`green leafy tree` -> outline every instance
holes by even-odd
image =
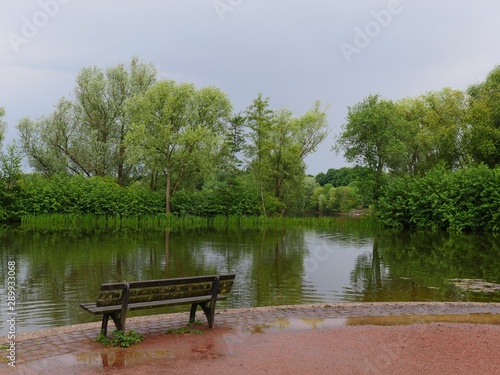
[[[129,124],[129,119],[125,109],[125,104],[130,98],[143,93],[156,81],[157,70],[150,64],[143,63],[134,57],[128,67],[121,64],[104,70],[95,66],[82,69],[76,80],[75,100],[61,99],[52,114],[35,121],[28,118],[23,119],[18,125],[24,151],[35,170],[49,174],[58,173],[62,171],[69,173],[80,173],[86,176],[114,176],[120,185],[124,185],[135,166],[126,163],[126,147],[124,140]]]
[[[379,95],[368,97],[361,102],[348,109],[347,122],[343,126],[342,132],[338,138],[334,149],[338,152],[343,149],[346,160],[370,168],[374,177],[373,194],[374,200],[378,197],[383,180],[385,170],[400,171],[404,164],[404,156],[406,152],[406,121],[399,116],[394,103],[389,100],[381,99]]]
[[[202,88],[198,90],[191,84],[178,84],[173,81],[160,81],[148,90],[144,95],[136,97],[131,101],[128,109],[132,120],[129,131],[126,136],[126,144],[130,149],[129,156],[133,162],[143,163],[145,169],[152,173],[159,170],[165,177],[166,183],[165,192],[167,213],[171,213],[171,199],[179,188],[181,183],[205,176],[212,170],[219,155],[225,138],[226,127],[231,115],[232,106],[227,96],[218,89],[211,87]]]
[[[467,115],[467,121],[470,127],[466,135],[466,139],[467,149],[473,161],[477,163],[484,163],[492,168],[500,163],[500,107],[498,103],[500,102],[500,66],[496,66],[488,75],[485,81],[479,84],[470,86],[467,91],[469,104]]]
[[[290,146],[288,150],[289,159],[284,159],[283,171],[287,173],[290,177],[285,179],[284,190],[282,196],[288,208],[300,209],[304,208],[303,201],[304,192],[302,188],[304,187],[303,181],[305,177],[305,158],[316,150],[319,144],[322,143],[329,133],[326,109],[321,108],[321,103],[317,100],[309,111],[298,117],[290,119]]]
[[[6,148],[5,152],[0,153],[0,220],[3,220],[17,218],[19,211],[19,197],[20,193],[19,180],[21,179],[22,173],[21,166],[22,158],[20,150],[15,143],[11,143]]]
[[[268,158],[272,182],[272,193],[273,197],[283,204],[283,209],[290,208],[299,205],[298,201],[302,195],[302,182],[305,176],[305,166],[300,155],[300,146],[296,139],[297,127],[297,123],[293,121],[291,111],[284,109],[279,111],[275,111],[273,125],[271,130],[269,147],[270,151]]]
[[[452,169],[463,166],[466,162],[463,146],[463,135],[466,131],[465,118],[466,105],[465,96],[462,91],[446,88],[440,91],[427,93],[419,97],[402,99],[396,103],[397,109],[406,122],[406,129],[408,136],[404,137],[407,143],[406,170],[410,173],[422,173],[428,171],[442,162],[447,168]]]
[[[315,209],[313,208],[312,197],[314,192],[316,188],[320,187],[318,183],[315,178],[316,177],[310,176],[306,176],[303,183],[304,189],[304,204],[303,206],[307,209]]]
[[[64,173],[77,174],[81,173],[88,177],[92,176],[92,172],[76,154],[68,152],[77,140],[73,133],[75,126],[75,118],[72,103],[64,98],[57,103],[54,113],[43,117],[35,121],[27,117],[21,119],[17,126],[20,136],[20,140],[23,151],[27,155],[30,166],[37,171],[49,176],[60,173]]]
[[[245,141],[244,130],[245,122],[245,118],[242,114],[238,114],[233,116],[229,124],[226,141],[226,146],[228,151],[229,159],[229,164],[234,167],[240,166],[241,162],[239,159],[239,154],[243,152]]]
[[[271,196],[281,209],[302,209],[304,204],[304,189],[305,168],[304,159],[315,150],[328,134],[326,112],[321,107],[320,102],[316,102],[313,107],[302,116],[295,118],[290,110],[286,109],[276,110],[271,110],[268,103],[269,99],[263,99],[261,93],[247,110],[247,125],[250,130],[249,136],[250,142],[247,148],[247,155],[250,159],[250,167],[254,172],[259,183],[261,195],[263,214],[267,213],[265,196]]]
[[[322,172],[316,176],[316,181],[322,186],[328,183],[332,184],[335,187],[343,186],[347,186],[356,181],[364,180],[366,176],[370,173],[370,169],[364,167],[357,166],[353,167],[344,167],[337,169],[330,168],[326,173]]]
[[[246,124],[250,131],[249,136],[250,142],[246,148],[246,154],[250,159],[250,168],[254,173],[259,185],[259,189],[261,200],[262,213],[266,216],[267,212],[265,202],[266,185],[268,185],[271,173],[271,167],[269,162],[271,150],[271,130],[273,125],[274,117],[273,111],[269,107],[269,98],[264,98],[260,92],[258,96],[246,110]]]

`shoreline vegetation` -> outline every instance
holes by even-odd
[[[48,214],[44,215],[27,215],[22,218],[20,226],[25,230],[50,230],[54,231],[77,230],[142,230],[175,231],[202,230],[261,230],[265,229],[274,230],[301,228],[322,228],[339,229],[346,228],[369,229],[382,229],[380,222],[372,215],[368,214],[354,217],[347,215],[324,216],[318,217],[296,217],[276,216],[272,217],[256,216],[217,216],[211,217],[187,216],[181,216],[161,214],[145,216],[129,216],[125,217],[117,215],[112,216],[57,214]]]
[[[211,86],[199,88],[191,84],[159,79],[155,66],[134,57],[127,66],[123,64],[105,69],[94,66],[85,68],[77,75],[73,99],[61,98],[51,114],[35,119],[24,117],[16,126],[20,137],[0,152],[0,222],[22,223],[23,227],[77,228],[82,227],[183,229],[190,228],[312,225],[304,218],[290,218],[314,211],[324,215],[370,209],[372,225],[388,228],[429,231],[470,232],[500,232],[500,110],[500,66],[496,66],[482,82],[470,86],[464,91],[445,88],[418,96],[392,100],[374,94],[348,108],[346,120],[331,149],[355,166],[329,170],[313,176],[307,174],[306,160],[329,135],[328,106],[316,100],[304,114],[297,115],[287,108],[274,109],[270,99],[261,93],[243,110],[236,112],[229,97],[219,89]],[[343,226],[365,223],[341,219],[318,219],[314,225]],[[6,128],[4,107],[0,107],[0,150]],[[24,174],[22,167],[26,161],[34,172]]]

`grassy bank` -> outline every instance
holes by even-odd
[[[358,218],[353,218],[346,216],[316,217],[274,217],[252,216],[226,216],[204,217],[168,215],[130,216],[126,217],[116,216],[76,215],[50,214],[49,215],[23,216],[21,226],[25,230],[51,230],[55,231],[72,230],[165,230],[178,231],[204,229],[231,230],[246,230],[275,229],[301,227],[338,229],[345,228],[381,228],[380,223],[376,219],[369,215]]]

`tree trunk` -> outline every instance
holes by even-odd
[[[170,214],[171,209],[170,204],[170,183],[171,185],[170,177],[170,173],[167,172],[166,177],[166,214]]]
[[[117,172],[117,177],[118,183],[122,188],[125,184],[124,167],[124,160],[125,150],[123,146],[120,146],[119,149],[118,165]]]

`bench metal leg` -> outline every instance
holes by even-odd
[[[191,324],[195,322],[196,313],[197,305],[198,305],[197,303],[193,303],[191,307],[190,314],[189,323]]]
[[[109,318],[113,320],[116,330],[120,330],[120,331],[124,332],[124,326],[122,323],[122,319],[115,313],[104,313],[101,328],[101,334],[107,337],[107,330]]]
[[[190,317],[189,319],[189,323],[194,323],[195,321],[197,306],[199,305],[202,309],[207,319],[209,328],[213,328],[215,311],[215,302],[212,302],[208,305],[207,301],[202,303],[193,303],[191,307]]]
[[[219,277],[215,277],[211,290],[211,298],[210,302],[192,303],[189,323],[194,323],[195,319],[196,309],[198,304],[200,305],[207,319],[209,328],[213,328],[214,319],[216,302],[217,300],[217,296],[219,292],[220,282]]]
[[[215,301],[213,301],[209,303],[209,305],[206,303],[199,304],[202,308],[207,319],[209,328],[213,328],[215,311]]]
[[[105,313],[103,316],[101,328],[101,335],[104,335],[102,336],[107,337],[107,327],[109,318],[109,314]]]

